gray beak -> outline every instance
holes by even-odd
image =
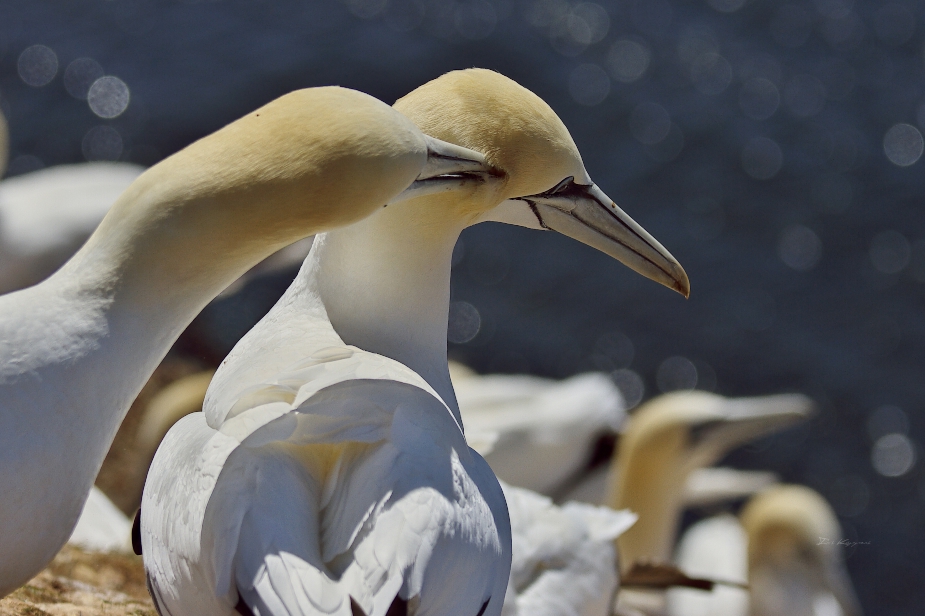
[[[730,450],[747,442],[783,429],[809,418],[815,409],[812,399],[799,394],[782,394],[762,397],[742,398],[726,400],[721,411],[721,418],[713,419],[690,428],[691,445],[696,451],[696,465],[703,467],[712,465]]]
[[[428,156],[425,165],[417,178],[407,189],[391,200],[389,204],[394,204],[417,197],[451,191],[473,182],[483,182],[487,176],[494,173],[486,163],[484,156],[478,152],[425,135]]]
[[[601,251],[618,260],[631,269],[688,297],[690,292],[690,283],[685,271],[674,257],[656,240],[624,212],[594,184],[584,185],[575,183],[573,178],[569,177],[552,189],[541,194],[518,198],[529,203],[541,226],[556,231]]]

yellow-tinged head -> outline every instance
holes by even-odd
[[[149,169],[120,197],[89,242],[87,251],[101,245],[111,262],[117,261],[128,267],[155,268],[160,276],[172,277],[181,288],[185,282],[199,286],[206,277],[226,286],[240,271],[297,239],[358,221],[395,199],[420,177],[440,183],[433,175],[478,172],[484,159],[480,154],[427,137],[406,117],[369,95],[336,86],[300,90],[283,96],[198,141]]]
[[[640,515],[638,523],[618,539],[622,561],[627,567],[637,560],[666,561],[670,558],[681,508],[684,483],[691,472],[713,464],[734,447],[793,424],[808,417],[814,407],[810,399],[797,394],[731,399],[703,391],[687,391],[662,395],[648,402],[633,413],[620,439],[618,453],[610,477],[606,504],[614,508],[628,508]]]
[[[507,77],[486,69],[471,69],[450,72],[418,88],[395,103],[395,108],[413,120],[425,134],[484,153],[488,164],[504,172],[503,199],[543,193],[568,176],[574,176],[578,182],[590,183],[577,148],[566,127],[552,109],[538,96]]]
[[[861,609],[843,561],[841,528],[832,509],[822,496],[808,487],[797,485],[777,485],[752,498],[741,513],[740,520],[748,538],[748,564],[751,593],[751,613],[757,616],[803,613],[811,604],[816,605],[821,601],[838,602],[825,611],[852,616],[860,616]]]
[[[609,254],[634,270],[687,296],[690,284],[682,267],[657,241],[614,204],[589,178],[576,146],[567,129],[552,109],[536,95],[507,77],[486,69],[469,69],[448,73],[418,88],[396,102],[395,108],[410,118],[427,134],[483,153],[487,161],[498,173],[498,177],[463,200],[472,221],[491,220],[557,231]]]
[[[749,539],[749,561],[752,568],[763,562],[784,564],[801,560],[817,563],[820,567],[829,560],[838,558],[836,554],[840,551],[841,529],[834,513],[824,498],[812,489],[797,485],[779,485],[768,489],[752,498],[743,510],[740,519]]]

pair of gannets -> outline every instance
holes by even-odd
[[[205,304],[250,267],[291,242],[323,230],[352,223],[392,201],[462,182],[460,174],[483,171],[482,155],[427,137],[408,118],[368,95],[339,88],[317,88],[288,94],[145,171],[121,196],[82,249],[49,279],[35,286],[0,297],[0,495],[0,596],[9,592],[37,573],[69,538],[104,457],[128,407],[178,335]]]
[[[628,508],[640,515],[639,522],[619,539],[621,559],[625,568],[638,561],[666,563],[671,561],[678,526],[684,505],[685,485],[693,471],[711,466],[733,448],[806,419],[813,408],[810,400],[803,395],[789,394],[750,398],[728,398],[701,391],[688,391],[662,395],[648,402],[631,415],[621,436],[604,503],[615,508]]]
[[[835,514],[822,496],[807,487],[794,485],[778,485],[765,490],[749,500],[738,519],[730,515],[715,516],[697,523],[687,531],[678,546],[676,562],[687,574],[714,579],[748,581],[748,590],[719,584],[709,593],[684,589],[670,589],[667,594],[667,611],[670,616],[861,616],[861,609],[844,565],[841,542],[842,534]]]
[[[611,507],[629,508],[640,516],[638,522],[616,540],[624,573],[638,563],[671,564],[681,514],[684,508],[687,481],[694,472],[711,466],[734,447],[805,419],[812,410],[812,402],[802,395],[782,395],[753,398],[728,399],[718,395],[700,391],[687,391],[662,395],[644,404],[631,415],[620,438],[617,453],[611,467],[604,503]],[[616,609],[618,614],[665,614],[666,593],[624,588],[620,592]]]
[[[677,616],[785,616],[856,615],[860,612],[836,545],[816,545],[823,536],[837,543],[841,536],[834,514],[819,495],[801,486],[771,486],[752,498],[742,513],[742,526],[730,515],[721,515],[699,522],[685,533],[677,548],[675,562],[686,575],[750,585],[749,591],[720,583],[710,592],[673,588],[664,595],[621,590],[619,613],[661,613]],[[736,446],[808,418],[813,408],[809,399],[795,394],[731,400],[702,392],[684,392],[658,397],[633,413],[621,438],[607,505],[630,508],[640,516],[637,524],[617,539],[624,569],[639,561],[668,563],[672,556],[681,509],[691,501],[691,491],[683,486],[699,471],[704,470]],[[727,491],[712,489],[712,497],[741,494],[741,475],[732,474]],[[768,479],[754,476],[744,483],[755,486]]]
[[[611,254],[636,270],[686,294],[689,282],[676,261],[590,182],[568,131],[544,101],[511,81],[491,71],[471,70],[447,74],[398,101],[395,107],[430,134],[484,153],[494,172],[479,180],[463,180],[450,192],[391,206],[356,224],[318,237],[295,282],[268,315],[240,341],[215,375],[202,414],[195,413],[178,422],[163,440],[149,472],[140,513],[141,542],[152,595],[163,614],[366,614],[380,616],[389,613],[497,615],[502,609],[511,563],[511,529],[503,493],[488,465],[466,443],[447,367],[446,338],[452,248],[462,229],[485,219],[555,229]]]

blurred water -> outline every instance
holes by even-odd
[[[925,438],[925,217],[922,131],[925,127],[925,4],[919,2],[724,0],[601,0],[582,3],[563,0],[413,0],[277,1],[5,0],[0,6],[0,106],[11,122],[11,175],[58,163],[112,158],[150,164],[286,91],[333,83],[364,90],[388,102],[450,69],[482,65],[506,73],[546,99],[569,126],[594,180],[681,260],[693,284],[689,302],[632,273],[603,255],[556,235],[486,224],[464,232],[454,270],[453,297],[457,322],[450,353],[482,371],[523,371],[562,377],[587,369],[609,369],[634,398],[693,383],[733,396],[800,390],[819,400],[823,411],[812,424],[737,452],[730,461],[744,467],[767,468],[817,489],[832,501],[850,539],[871,542],[852,549],[848,563],[867,613],[920,614],[925,600],[921,555],[925,550],[925,484],[920,451]],[[265,311],[288,282],[284,276],[253,283],[244,295],[215,303],[195,324],[201,350],[222,353]]]

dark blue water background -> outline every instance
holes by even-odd
[[[451,346],[451,355],[483,371],[524,371],[560,378],[586,369],[629,369],[642,378],[647,397],[692,379],[691,364],[700,386],[733,396],[804,391],[820,402],[821,412],[810,424],[738,451],[727,460],[740,467],[769,469],[819,490],[833,502],[848,537],[866,543],[850,550],[849,567],[867,614],[921,614],[925,598],[925,478],[922,473],[925,391],[925,162],[910,163],[920,151],[911,127],[925,128],[925,2],[722,0],[600,0],[594,5],[548,0],[518,2],[381,0],[184,2],[123,0],[1,0],[0,5],[0,105],[11,123],[11,174],[92,158],[117,158],[149,165],[288,90],[332,83],[359,89],[389,102],[447,70],[481,65],[506,73],[547,100],[571,129],[593,179],[683,263],[693,284],[687,301],[591,249],[559,236],[494,225],[472,228],[462,236],[453,277],[454,303],[455,339],[475,338]],[[292,272],[249,285],[244,294],[210,305],[187,337],[187,346],[219,357],[267,310],[292,277]],[[131,100],[123,114],[107,121],[65,90],[64,69],[83,56],[128,85]],[[902,435],[896,448],[884,452],[901,456],[911,443],[918,460],[899,477],[884,476],[871,464],[875,441],[887,433]],[[21,76],[23,51],[38,43],[53,50],[59,67],[47,85],[30,87]],[[910,124],[894,141],[887,134],[895,124]]]

